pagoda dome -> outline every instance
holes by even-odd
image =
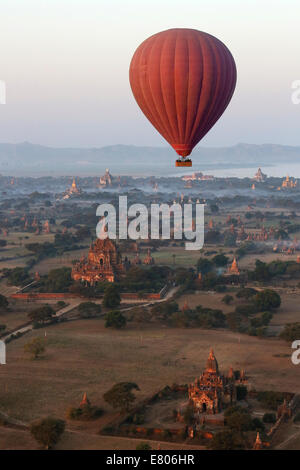
[[[211,349],[207,360],[206,369],[207,372],[218,373],[219,373],[218,364],[218,363],[214,355],[214,353],[212,349]]]

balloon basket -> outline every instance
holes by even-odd
[[[181,160],[176,160],[175,162],[175,166],[178,167],[192,167],[192,160],[183,161]]]

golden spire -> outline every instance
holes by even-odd
[[[87,396],[87,395],[86,391],[83,396],[83,398],[80,404],[80,408],[81,406],[90,405],[90,402]]]
[[[253,447],[254,450],[261,450],[262,448],[262,441],[261,441],[259,432],[257,432],[257,435],[256,440]]]

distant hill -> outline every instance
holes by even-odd
[[[162,174],[173,171],[173,163],[176,158],[175,152],[171,148],[165,147],[143,147],[124,145],[117,145],[98,148],[53,148],[24,142],[18,144],[0,143],[0,173],[7,174],[30,174],[34,175],[51,174],[64,175],[62,174],[90,175],[104,171],[108,167],[119,174]],[[258,145],[241,143],[231,147],[200,147],[193,151],[193,170],[205,170],[223,167],[227,168],[236,167],[252,167],[265,166],[282,163],[300,163],[300,147],[296,147],[270,144]]]

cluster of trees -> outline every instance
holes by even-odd
[[[73,420],[77,420],[88,421],[96,419],[103,415],[103,409],[95,406],[93,406],[89,403],[88,403],[76,408],[77,407],[72,407],[67,410],[66,415],[67,419]]]
[[[285,325],[285,326],[283,330],[280,334],[280,338],[290,343],[300,338],[300,323],[292,323]]]
[[[76,244],[83,238],[80,236],[74,235],[70,233],[66,233],[64,234],[60,233],[56,233],[54,239],[54,243],[50,242],[38,243],[39,242],[32,243],[28,243],[25,245],[28,251],[29,251],[35,255],[35,263],[45,258],[59,256],[63,256],[64,252],[83,248],[83,246]]]
[[[273,312],[281,306],[281,298],[279,294],[273,290],[269,289],[265,289],[261,291],[251,288],[241,288],[236,294],[236,298],[244,300],[249,303],[247,303],[236,306],[235,311],[228,314],[226,317],[229,328],[234,331],[238,331],[256,336],[264,336],[266,333],[266,328],[269,324],[273,316]],[[233,297],[227,294],[223,299],[224,302],[229,304],[233,301]]]
[[[276,260],[269,263],[266,263],[256,259],[255,269],[248,272],[249,279],[262,282],[267,282],[271,281],[274,277],[278,277],[283,276],[290,278],[300,278],[300,265],[294,261],[286,261]]]
[[[119,284],[121,291],[130,292],[157,292],[165,285],[166,281],[171,275],[172,271],[169,267],[165,266],[152,266],[149,268],[143,268],[139,266],[132,266],[127,272],[125,277],[121,280],[120,280]]]
[[[223,267],[224,267],[228,264],[229,260],[229,258],[225,255],[222,253],[218,253],[220,254],[215,255],[212,259],[202,258],[199,259],[197,263],[197,271],[203,275],[205,275],[208,273],[216,270],[216,268]]]
[[[265,250],[264,245],[262,245],[259,247],[255,242],[251,241],[243,241],[239,246],[236,251],[236,256],[239,258],[241,258],[247,254],[257,252],[259,249],[259,251],[263,251]]]
[[[103,305],[107,308],[116,308],[120,302],[118,299],[121,292],[135,292],[141,294],[151,292],[157,292],[169,281],[173,279],[174,274],[170,268],[165,266],[153,266],[145,268],[138,266],[131,266],[123,278],[117,281],[112,284],[108,282],[100,282],[93,286],[85,286],[78,282],[74,282],[69,286],[69,291],[83,296],[87,298],[96,298],[102,296],[104,293],[104,301]]]
[[[7,299],[4,295],[0,294],[0,313],[7,310],[7,309],[9,305],[9,301]]]
[[[0,239],[0,248],[2,248],[6,246],[7,245],[7,241],[2,239]]]
[[[46,323],[52,322],[54,318],[56,313],[54,309],[53,309],[50,305],[46,304],[41,306],[34,309],[28,313],[28,318],[37,326],[41,326],[45,324]]]
[[[224,416],[227,429],[215,434],[210,444],[210,448],[214,450],[232,450],[247,449],[254,444],[248,441],[247,432],[254,431],[264,432],[265,426],[263,422],[258,418],[252,418],[248,410],[238,406],[234,406],[225,410]]]
[[[68,292],[70,287],[73,282],[71,276],[71,268],[67,267],[61,267],[63,268],[58,268],[50,270],[46,276],[43,276],[39,282],[39,292],[54,292],[59,293]]]
[[[283,402],[284,398],[284,394],[280,392],[272,391],[260,391],[257,396],[257,400],[262,403],[263,406],[269,409],[273,410],[277,410],[278,406]]]
[[[2,270],[3,274],[7,279],[9,284],[11,285],[20,286],[28,284],[32,279],[31,275],[29,273],[29,268],[25,267],[17,267],[15,268],[10,269],[6,268]]]
[[[153,317],[171,326],[180,327],[201,327],[206,329],[215,328],[222,328],[226,326],[226,317],[221,310],[215,309],[205,308],[199,305],[193,309],[185,309],[179,310],[179,306],[175,301],[170,301],[157,304],[150,310]]]
[[[99,317],[99,314],[100,316],[102,310],[101,305],[97,304],[93,302],[82,302],[78,307],[79,316],[82,318],[92,318]]]

